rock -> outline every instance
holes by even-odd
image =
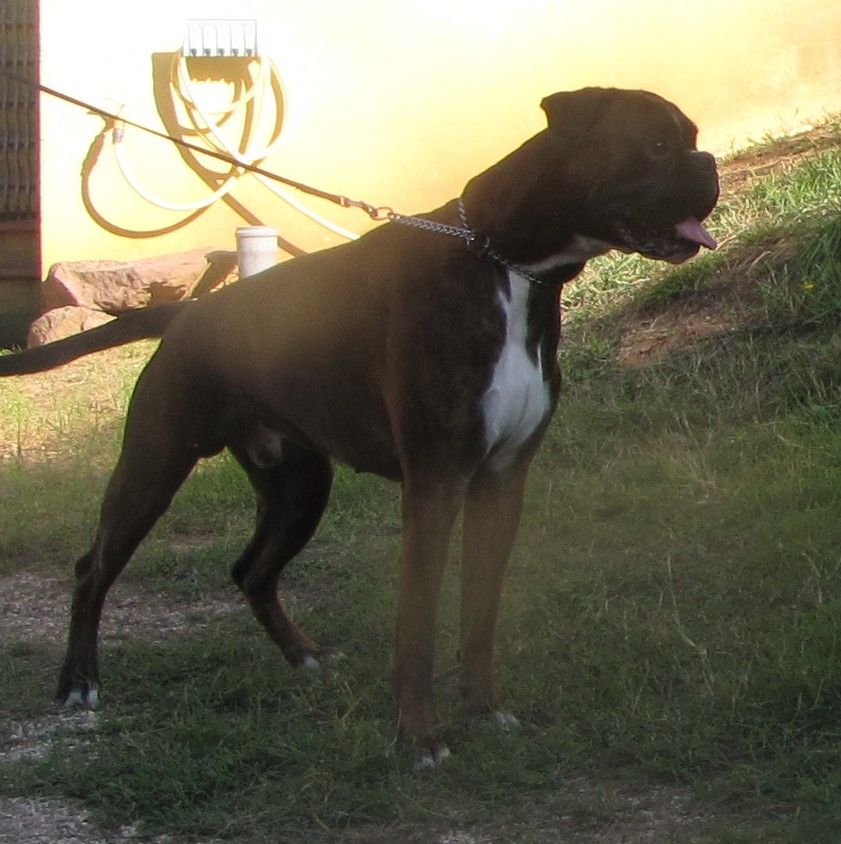
[[[65,306],[48,311],[31,324],[27,339],[27,347],[39,346],[97,326],[109,321],[114,318],[102,311],[84,307],[70,306]]]
[[[186,297],[202,295],[235,277],[237,255],[235,251],[201,249],[143,259],[132,262],[104,261],[82,261],[58,263],[52,266],[41,290],[44,314],[31,325],[27,342],[30,347],[44,344],[99,325],[116,315],[130,310],[172,302]]]
[[[219,286],[223,286],[238,278],[237,251],[216,250],[206,253],[207,266],[205,271],[198,279],[189,293],[190,296],[198,298]]]
[[[42,304],[45,311],[68,306],[84,307],[113,314],[184,298],[197,286],[207,272],[215,266],[216,256],[230,254],[216,252],[208,247],[185,252],[140,259],[128,262],[112,261],[78,261],[57,263],[52,266],[42,286]]]

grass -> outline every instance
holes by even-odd
[[[711,223],[724,244],[720,251],[671,271],[624,256],[599,263],[565,293],[568,326],[561,355],[567,390],[532,475],[499,630],[499,689],[524,724],[516,736],[462,718],[456,689],[457,567],[448,568],[441,619],[438,689],[443,728],[457,755],[433,776],[419,775],[396,744],[388,681],[399,534],[398,489],[340,469],[332,504],[313,543],[291,567],[285,586],[293,613],[312,636],[342,648],[347,658],[314,678],[289,671],[244,609],[158,636],[145,632],[107,638],[103,655],[107,700],[92,732],[59,725],[45,757],[0,763],[0,793],[78,798],[105,828],[136,822],[143,833],[245,840],[440,840],[456,832],[505,841],[612,840],[654,829],[655,841],[836,841],[841,815],[841,660],[841,165],[841,126],[830,122],[816,133],[827,143],[767,143],[725,164],[725,179],[735,184]],[[0,487],[0,575],[28,571],[67,582],[74,557],[84,549],[117,442],[125,399],[148,346],[74,364],[59,373],[0,383],[0,431],[5,450]],[[126,590],[189,605],[212,596],[236,598],[226,570],[249,535],[252,505],[249,490],[232,462],[222,457],[201,466],[125,574]],[[8,637],[0,645],[0,727],[44,714],[61,643],[46,635]],[[626,355],[659,325],[670,327],[648,359]],[[637,806],[653,805],[645,827]]]

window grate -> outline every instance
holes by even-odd
[[[35,220],[37,216],[37,196],[36,183],[37,161],[36,139],[37,133],[37,101],[35,91],[11,80],[0,77],[0,222]],[[37,81],[37,0],[0,0],[0,70]]]

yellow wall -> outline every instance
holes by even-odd
[[[124,105],[127,117],[161,128],[153,96],[153,64],[181,48],[187,18],[257,18],[261,50],[275,60],[287,97],[282,139],[265,167],[333,191],[411,212],[426,210],[458,194],[467,179],[544,126],[538,103],[545,93],[592,84],[650,88],[677,102],[701,127],[700,144],[721,153],[765,134],[792,130],[829,111],[841,112],[841,0],[588,0],[424,0],[148,0],[135,4],[101,0],[41,0],[41,82],[110,110]],[[136,257],[195,247],[234,248],[233,228],[246,222],[221,201],[185,225],[185,214],[155,208],[132,193],[116,169],[108,136],[97,157],[91,152],[104,121],[76,107],[42,96],[42,164],[43,270],[57,260]],[[153,191],[181,202],[202,196],[209,190],[168,143],[128,132],[123,144],[134,171]],[[341,240],[291,211],[249,175],[233,191],[254,222],[277,225],[289,239],[310,251]],[[341,225],[361,232],[370,225],[362,214],[311,201],[312,206]],[[88,186],[89,208],[83,201],[83,181]]]

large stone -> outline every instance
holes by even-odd
[[[47,312],[33,322],[30,327],[27,339],[27,346],[31,347],[43,345],[95,327],[115,318],[101,311],[78,306],[65,306]]]
[[[230,266],[232,253],[214,251],[208,247],[185,252],[140,259],[128,262],[94,260],[57,263],[51,267],[47,278],[42,285],[42,304],[44,311],[69,306],[83,307],[114,314],[184,298],[199,285],[206,273],[217,274],[219,260],[226,266]]]

